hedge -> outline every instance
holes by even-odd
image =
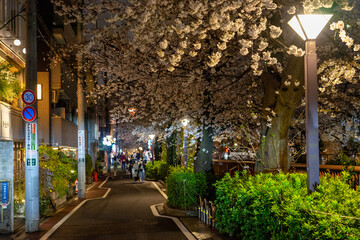
[[[259,174],[252,176],[236,173],[233,178],[228,174],[215,184],[216,190],[216,209],[217,229],[221,232],[240,239],[360,239],[360,193],[350,188],[346,181],[349,177],[348,173],[344,172],[342,177],[333,178],[328,175],[322,177],[316,193],[307,194],[306,174]]]
[[[169,169],[169,166],[167,162],[163,161],[154,161],[154,163],[150,162],[149,161],[146,165],[146,178],[156,180],[161,180],[165,181],[165,180],[167,177]]]
[[[207,186],[206,175],[203,173],[197,173],[186,171],[175,171],[170,174],[167,181],[167,187],[168,203],[171,207],[185,209],[194,209],[198,201],[198,194],[202,196],[206,194],[207,190]]]

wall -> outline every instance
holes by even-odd
[[[52,130],[52,136],[51,143],[54,147],[63,146],[72,147],[77,148],[77,125],[69,121],[58,116],[53,116],[51,119],[52,123],[52,127],[51,132]]]
[[[38,72],[37,76],[38,78],[38,84],[42,84],[42,98],[41,100],[37,100],[38,104],[38,133],[39,145],[43,144],[49,144],[50,142],[50,99],[49,78],[49,73],[47,72]]]
[[[24,126],[23,121],[21,115],[21,111],[12,107],[8,104],[1,102],[0,103],[0,139],[5,140],[24,140]]]
[[[14,212],[13,201],[13,141],[0,140],[0,181],[10,181],[9,192],[9,198],[10,203],[4,211],[4,222],[0,223],[0,233],[8,233],[13,232],[14,228],[14,224],[13,220]],[[2,183],[0,183],[0,191],[2,191]],[[0,203],[2,202],[2,198],[0,198]]]

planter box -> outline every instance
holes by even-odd
[[[171,208],[166,202],[164,205],[164,209],[167,215],[171,216],[180,217],[197,217],[198,215],[198,211],[196,210],[187,210],[177,209]]]

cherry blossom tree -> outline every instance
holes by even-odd
[[[54,0],[55,5],[59,7],[59,14],[68,16],[69,22],[80,21],[86,26],[86,42],[75,50],[84,57],[85,62],[84,67],[92,70],[93,75],[98,76],[98,86],[88,94],[101,106],[104,102],[104,98],[109,98],[113,115],[119,117],[124,122],[131,121],[138,124],[164,129],[179,125],[181,117],[188,116],[201,131],[198,136],[201,141],[195,166],[196,171],[211,171],[211,156],[214,136],[244,127],[258,136],[258,144],[254,143],[257,150],[257,172],[269,169],[280,169],[287,171],[290,165],[288,146],[289,140],[289,128],[300,112],[304,93],[303,60],[304,51],[300,48],[303,44],[286,23],[294,13],[311,12],[328,9],[336,13],[335,20],[339,20],[351,10],[356,14],[358,7],[355,1],[306,0],[302,2],[294,1],[248,0],[226,1],[222,0],[210,1],[181,0],[177,1],[142,1],[138,0],[124,1],[74,1],[70,7],[59,0]],[[329,120],[332,114],[338,117],[346,117],[346,114],[339,114],[340,105],[336,105],[334,100],[339,101],[349,110],[348,114],[357,107],[358,88],[354,89],[358,84],[358,70],[357,59],[354,54],[359,48],[350,35],[358,29],[356,16],[346,16],[353,28],[346,32],[344,23],[335,22],[327,32],[326,36],[319,39],[320,106],[321,113],[330,113]],[[133,117],[128,113],[128,108],[136,108],[136,113]],[[344,55],[343,48],[347,49]]]

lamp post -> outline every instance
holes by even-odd
[[[153,140],[155,137],[155,135],[154,134],[150,134],[149,137],[149,150],[152,157],[152,165],[154,165],[154,161],[153,152],[152,154],[153,150],[152,145]]]
[[[187,133],[186,129],[187,125],[189,122],[189,120],[187,119],[182,119],[181,121],[184,128],[184,140],[183,144],[184,150],[184,167],[187,168]]]
[[[319,152],[318,129],[318,106],[317,97],[318,93],[317,72],[316,38],[333,15],[295,15],[288,23],[305,42],[304,70],[305,76],[305,103],[306,125],[306,149],[307,171],[307,184],[309,192],[313,192],[319,183]]]
[[[103,138],[103,144],[106,148],[106,160],[105,160],[107,163],[107,173],[110,173],[111,171],[111,157],[112,141],[112,136],[110,135],[108,135]]]

